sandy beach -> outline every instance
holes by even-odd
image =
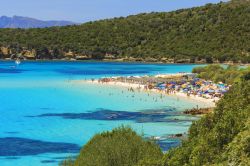
[[[171,93],[168,94],[163,91],[161,91],[157,89],[144,89],[144,87],[145,85],[134,83],[125,82],[113,81],[102,83],[104,82],[100,82],[97,80],[78,80],[73,82],[78,83],[84,83],[93,84],[97,84],[101,86],[113,86],[120,87],[131,88],[134,90],[136,90],[147,93],[149,92],[152,93],[157,93],[168,96],[174,96],[179,97],[186,100],[191,100],[195,102],[204,103],[204,107],[215,107],[216,103],[219,99],[218,98],[212,99],[208,99],[201,97],[200,97],[197,95],[193,95],[187,96],[187,94],[181,92],[177,92]]]

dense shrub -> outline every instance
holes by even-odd
[[[250,67],[240,68],[238,66],[234,66],[230,65],[229,66],[224,68],[220,65],[207,65],[209,66],[201,67],[197,67],[192,70],[193,73],[197,73],[199,78],[201,78],[207,80],[211,80],[217,83],[220,82],[226,83],[228,84],[232,84],[236,82],[240,81],[240,80],[242,76],[247,77],[250,75],[246,73],[250,73]]]
[[[141,136],[137,135],[134,131],[129,128],[124,127],[120,127],[115,129],[110,132],[106,132],[99,134],[95,135],[82,149],[79,155],[76,160],[72,162],[68,161],[64,161],[63,165],[89,166],[130,166],[134,165],[139,164],[141,160],[146,159],[150,161],[155,161],[160,160],[163,154],[158,146],[153,142],[148,141],[144,140]]]

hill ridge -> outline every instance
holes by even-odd
[[[76,24],[76,23],[68,21],[58,20],[59,21],[53,20],[43,21],[41,20],[29,17],[26,17],[14,15],[13,17],[3,16],[0,17],[0,28],[42,28],[56,26],[64,26],[69,25]]]

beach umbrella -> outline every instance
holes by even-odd
[[[176,84],[176,82],[172,81],[170,82],[168,83],[170,84]]]
[[[162,84],[164,84],[162,81],[161,83],[157,83],[156,87],[157,86],[158,87]]]
[[[171,88],[172,86],[172,84],[168,84],[167,87]]]
[[[225,84],[219,84],[217,85],[221,88],[225,87]]]
[[[203,93],[200,91],[198,91],[197,94],[201,95]]]
[[[183,92],[188,92],[188,89],[183,89]]]
[[[216,93],[220,93],[220,90],[218,89],[215,90]]]
[[[208,93],[214,93],[216,91],[212,89],[210,89],[209,88]]]
[[[180,87],[185,88],[188,86],[185,84],[184,84]]]
[[[159,87],[158,88],[162,90],[166,88],[163,86]]]
[[[201,79],[197,78],[192,79],[195,81],[199,81]]]
[[[166,84],[161,84],[156,87],[163,88],[165,89],[166,85]]]

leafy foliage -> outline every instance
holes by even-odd
[[[0,46],[9,47],[14,52],[26,49],[30,50],[35,49],[37,52],[36,59],[51,58],[61,58],[65,56],[65,52],[71,51],[76,55],[86,55],[94,59],[103,59],[106,54],[112,55],[116,58],[121,58],[132,57],[145,60],[152,58],[159,60],[163,58],[170,59],[174,62],[196,62],[204,59],[208,64],[216,60],[221,62],[230,60],[236,62],[241,61],[245,63],[250,62],[250,35],[249,31],[250,23],[250,2],[247,0],[240,0],[225,3],[213,4],[208,4],[202,7],[178,10],[173,12],[166,12],[142,14],[126,17],[117,18],[91,22],[80,25],[61,27],[56,27],[37,29],[0,29]]]
[[[175,149],[170,150],[164,157],[164,166],[169,165],[173,166],[178,165],[207,165],[218,164],[227,165],[230,163],[234,165],[244,165],[245,162],[249,161],[249,157],[250,153],[249,148],[249,137],[246,135],[249,134],[249,124],[248,120],[250,116],[250,80],[244,80],[237,83],[235,83],[229,93],[224,96],[219,102],[213,113],[208,115],[193,123],[190,129],[189,134],[189,138],[187,141],[183,142],[182,146]]]
[[[228,161],[229,165],[248,165],[250,162],[250,118],[248,118],[246,125],[243,131],[238,134],[229,145],[227,148],[227,151],[224,153],[225,157],[228,157]]]
[[[237,67],[239,66],[230,66],[230,65],[226,68],[224,68],[220,65],[207,65],[209,66],[201,67],[197,67],[192,70],[193,73],[197,73],[199,78],[201,78],[207,80],[211,80],[215,82],[223,82],[231,85],[235,82],[241,81],[240,80],[242,76],[248,77],[247,76],[249,75],[250,71],[250,67],[242,68]]]
[[[130,128],[122,127],[113,130],[110,132],[106,132],[99,134],[95,135],[83,148],[80,153],[80,154],[74,162],[65,161],[63,164],[66,165],[73,165],[80,166],[78,165],[89,166],[130,166],[135,165],[143,159],[151,160],[155,161],[160,160],[163,154],[160,149],[155,143],[148,141],[144,140],[133,131]]]

